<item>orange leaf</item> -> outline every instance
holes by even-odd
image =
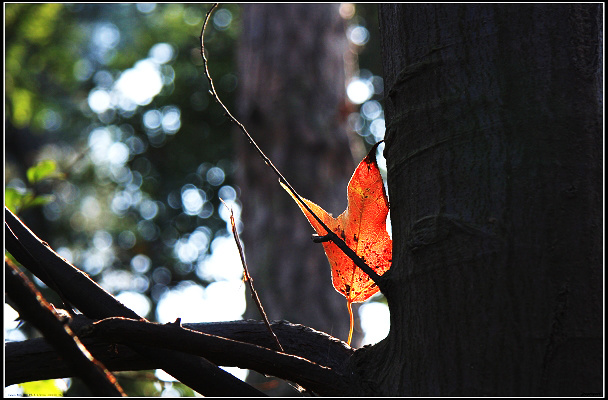
[[[334,218],[318,205],[304,198],[303,200],[313,212],[380,276],[390,268],[392,260],[392,242],[386,230],[386,220],[389,210],[389,206],[382,179],[375,156],[378,143],[372,148],[367,156],[361,161],[350,180],[347,191],[348,201],[347,209],[338,217]],[[379,291],[377,285],[347,256],[332,242],[325,242],[323,245],[332,270],[332,282],[335,289],[346,297],[348,302],[363,302]],[[327,233],[318,221],[296,200],[300,207],[319,236],[323,236]],[[287,191],[295,198],[288,189],[284,186]]]

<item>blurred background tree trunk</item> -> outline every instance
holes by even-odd
[[[339,14],[338,4],[248,4],[243,6],[241,39],[238,52],[239,90],[237,97],[238,117],[267,155],[301,195],[319,204],[329,212],[338,215],[346,208],[346,186],[355,166],[346,129],[346,120],[348,105],[345,90],[345,57],[348,51],[343,21]],[[280,186],[276,177],[240,132],[234,141],[238,149],[237,183],[241,190],[243,233],[247,261],[257,290],[270,320],[284,319],[323,331],[343,340],[347,339],[349,322],[345,299],[333,289],[329,264],[321,245],[311,242],[312,228],[290,196]],[[246,318],[260,319],[258,312],[249,297]],[[360,342],[362,335],[360,330],[354,333],[353,346]],[[291,389],[282,392],[268,391],[273,395],[295,393]]]

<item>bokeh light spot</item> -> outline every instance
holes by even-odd
[[[382,114],[382,108],[379,102],[375,100],[371,100],[364,103],[361,107],[361,113],[364,118],[371,121],[381,116]]]
[[[355,14],[355,5],[352,3],[341,3],[339,9],[339,13],[342,18],[348,20],[353,18]]]
[[[145,127],[152,130],[157,129],[161,126],[162,116],[161,112],[157,110],[149,110],[144,113],[143,118],[143,122]]]
[[[231,201],[236,199],[237,195],[236,191],[232,186],[226,185],[220,188],[218,192],[218,197],[223,200],[226,201]]]
[[[93,34],[93,44],[98,47],[104,49],[110,49],[115,47],[119,43],[120,39],[120,32],[118,28],[112,23],[108,22],[104,22],[96,25]]]
[[[75,78],[80,81],[85,81],[89,79],[93,73],[94,69],[90,61],[85,59],[79,59],[74,65],[74,69],[73,73]]]
[[[86,196],[83,200],[81,204],[81,211],[85,218],[90,219],[95,219],[99,216],[101,212],[101,208],[99,202],[95,197],[91,196]]]
[[[113,212],[119,216],[124,214],[129,208],[132,204],[133,200],[131,194],[126,191],[120,191],[115,194],[111,202],[110,207]]]
[[[206,199],[204,192],[196,188],[191,185],[185,185],[187,188],[182,191],[182,203],[185,214],[194,215],[198,214],[201,210]]]
[[[104,230],[96,231],[93,237],[93,245],[99,250],[106,250],[110,248],[113,242],[112,235],[108,232]]]
[[[43,111],[42,119],[42,123],[44,128],[49,131],[56,131],[61,127],[62,121],[61,115],[53,110],[47,109]]]
[[[151,259],[147,256],[143,254],[136,254],[131,260],[131,267],[134,272],[139,273],[145,273],[150,269],[151,263]]]
[[[217,167],[213,167],[208,170],[206,174],[206,178],[209,183],[214,186],[218,186],[222,184],[225,178],[225,176],[224,172],[221,168]]]
[[[140,214],[144,219],[149,220],[153,219],[157,214],[159,209],[159,208],[156,202],[148,199],[145,199],[147,200],[143,200],[139,205],[139,208]]]
[[[148,241],[152,241],[156,239],[159,234],[159,230],[158,226],[151,221],[145,220],[138,222],[137,227],[139,232],[144,239]]]
[[[193,7],[188,7],[185,11],[183,17],[185,23],[192,26],[196,26],[200,24],[201,23],[203,19],[203,15],[200,9]]]
[[[374,136],[377,142],[378,141],[384,139],[386,127],[385,129],[385,120],[382,118],[378,118],[373,121],[370,126],[370,131]]]
[[[181,127],[180,114],[181,114],[179,108],[172,106],[168,106],[163,108],[162,115],[162,129],[168,134],[173,134],[177,132]]]
[[[212,232],[209,228],[205,226],[201,226],[196,229],[188,238],[188,242],[194,246],[200,252],[205,252],[209,246],[211,236]]]
[[[383,339],[388,335],[390,328],[390,313],[388,308],[389,307],[382,303],[371,301],[361,305],[359,309],[359,315],[361,319],[361,325],[365,333],[363,340],[362,345],[371,344],[375,344]]]
[[[197,275],[202,279],[210,281],[231,280],[240,281],[243,273],[243,269],[239,254],[234,239],[230,236],[218,236],[213,241],[211,245],[211,254],[198,262],[197,269]]]
[[[152,277],[154,281],[155,282],[162,285],[168,285],[171,281],[171,279],[172,275],[170,270],[164,267],[157,267],[152,274]]]
[[[125,230],[119,234],[117,240],[117,244],[123,249],[127,250],[132,248],[136,243],[136,237],[134,233],[129,230]]]
[[[350,27],[347,31],[347,35],[350,41],[354,44],[358,46],[363,46],[368,42],[369,38],[369,31],[365,27],[361,26]]]
[[[108,158],[111,163],[117,165],[121,165],[125,163],[129,158],[129,150],[128,146],[121,142],[117,142],[112,144],[108,150]]]
[[[105,90],[100,89],[96,89],[91,91],[88,97],[88,104],[91,110],[97,114],[101,114],[107,110],[111,107],[111,101],[110,94]]]
[[[120,95],[138,105],[148,105],[152,100],[162,90],[162,79],[158,65],[149,59],[145,59],[137,62],[134,67],[123,72],[118,79],[114,88]]]
[[[226,30],[232,21],[232,14],[229,10],[225,9],[220,9],[215,12],[213,19],[213,23],[215,28],[219,30]]]
[[[155,10],[157,5],[155,4],[157,3],[137,3],[136,6],[137,10],[142,13],[146,14],[151,12]]]
[[[149,53],[149,57],[157,63],[160,64],[164,64],[172,60],[175,52],[173,48],[174,47],[167,43],[157,43],[150,49]]]
[[[145,318],[151,310],[151,303],[147,296],[133,291],[124,291],[116,296],[117,299],[140,316]]]
[[[174,248],[174,251],[179,259],[185,263],[190,263],[195,261],[198,257],[198,251],[197,247],[185,239],[179,239]]]
[[[349,97],[350,101],[356,104],[361,104],[370,99],[373,94],[373,85],[368,81],[355,78],[348,84],[347,89],[347,96]]]

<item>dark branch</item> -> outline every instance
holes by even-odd
[[[315,243],[324,243],[332,240],[331,239],[328,235],[321,236],[317,234],[313,234],[312,237],[312,241]]]
[[[113,375],[82,346],[78,337],[74,335],[68,326],[59,320],[52,307],[43,297],[28,278],[13,265],[9,260],[5,258],[5,272],[6,292],[17,305],[20,316],[35,326],[62,356],[62,357],[73,370],[76,376],[80,377],[95,396],[125,396],[125,394]]]
[[[7,229],[14,234],[15,241],[12,236],[7,234],[6,250],[26,268],[51,288],[57,286],[59,291],[63,293],[69,302],[90,318],[100,319],[112,316],[122,316],[139,319],[138,315],[121,303],[84,273],[61,257],[50,248],[47,243],[41,240],[19,219],[5,206],[5,233]]]
[[[64,307],[71,315],[75,315],[74,310],[67,299],[54,280],[35,258],[27,250],[19,241],[10,228],[7,222],[5,222],[5,235],[6,249],[10,249],[9,251],[16,259],[23,260],[27,260],[26,264],[30,266],[29,270],[37,276],[44,275],[49,287],[55,291],[60,297],[64,305]]]
[[[134,341],[151,346],[187,352],[198,355],[221,365],[236,366],[255,370],[259,372],[295,382],[309,390],[326,395],[343,395],[348,392],[350,386],[348,377],[331,368],[320,365],[304,358],[279,352],[263,347],[216,336],[169,324],[163,325],[121,318],[110,318],[98,322],[93,325],[93,332],[103,335],[108,339],[120,343],[130,343]]]
[[[72,376],[73,372],[65,363],[58,359],[58,355],[44,339],[33,339],[22,342],[5,343],[5,375],[6,385],[36,380],[59,378]],[[355,351],[340,340],[305,326],[280,321],[272,323],[272,327],[287,352],[343,373],[349,359]],[[160,368],[158,364],[141,356],[125,345],[112,346],[111,342],[94,333],[87,337],[81,337],[83,344],[111,371],[140,370]],[[186,328],[264,347],[270,348],[275,343],[269,336],[265,326],[261,321],[247,320],[190,324],[183,324]],[[80,315],[71,320],[70,325],[77,334],[83,328],[96,322]]]
[[[285,186],[293,195],[297,200],[320,224],[326,231],[326,237],[340,248],[354,263],[358,267],[366,273],[379,288],[382,292],[386,287],[386,279],[379,275],[342,240],[337,234],[330,230],[326,224],[315,214],[301,197],[284,177],[271,161],[259,147],[248,132],[243,124],[234,117],[220,99],[216,91],[208,69],[208,61],[205,54],[204,39],[204,33],[210,16],[218,5],[216,2],[207,13],[200,36],[201,52],[206,76],[209,82],[210,88],[210,94],[223,109],[227,117],[239,128],[256,150],[260,156],[279,178],[279,182]]]
[[[43,338],[36,338],[23,341],[5,343],[5,386],[26,382],[70,377],[77,375],[77,371],[69,366],[55,349]],[[108,341],[95,338],[80,338],[81,342],[96,359],[103,363],[109,371],[134,371],[161,368],[158,364],[147,358],[143,357],[126,345],[114,345]]]
[[[28,251],[23,252],[13,243],[7,242],[7,249],[20,263],[48,285],[52,285],[48,277],[50,276],[71,303],[90,318],[101,319],[111,317],[123,317],[141,319],[138,315],[117,300],[81,271],[62,258],[43,242],[9,210],[5,206],[5,217],[7,226],[14,234],[19,245]],[[204,359],[187,354],[142,346],[135,340],[130,346],[143,356],[156,360],[163,370],[201,394],[210,395],[260,396],[264,394]],[[32,259],[22,256],[28,252],[37,263],[32,263]],[[45,274],[39,271],[40,267],[44,268]]]

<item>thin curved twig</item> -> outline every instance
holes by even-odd
[[[209,82],[210,88],[209,92],[215,100],[221,106],[229,120],[237,126],[255,148],[259,155],[278,177],[280,182],[290,191],[297,200],[320,224],[327,232],[323,237],[332,242],[346,254],[354,263],[358,267],[366,273],[375,284],[379,287],[380,291],[384,291],[386,279],[379,275],[361,258],[335,233],[312,211],[306,203],[260,148],[248,132],[243,124],[236,118],[232,114],[220,99],[217,93],[208,69],[208,61],[205,54],[204,39],[204,35],[208,21],[212,13],[219,3],[215,3],[207,13],[205,19],[200,36],[201,52],[204,65],[205,74]]]
[[[220,198],[221,201],[230,212],[230,219],[233,236],[235,240],[240,257],[244,272],[244,279],[250,289],[251,295],[268,330],[275,342],[279,351],[285,352],[275,333],[273,331],[258,295],[253,285],[253,280],[250,275],[247,266],[244,253],[238,233],[235,222],[233,210]]]

